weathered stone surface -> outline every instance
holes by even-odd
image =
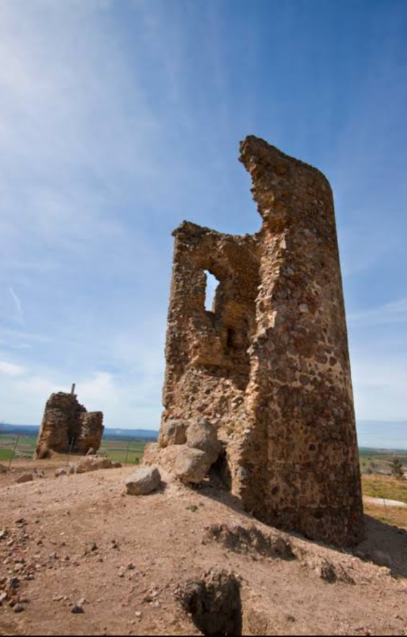
[[[74,453],[86,455],[92,447],[97,452],[100,447],[104,431],[103,422],[103,414],[99,412],[87,412],[86,408],[78,403],[77,395],[60,392],[52,395],[47,402],[36,449],[36,458],[41,459],[49,458],[53,452],[60,453]]]
[[[103,469],[110,469],[114,467],[112,461],[106,458],[95,456],[87,456],[82,458],[78,463],[74,465],[74,473],[81,474],[98,470]]]
[[[104,432],[103,419],[103,412],[85,412],[80,415],[80,431],[74,448],[76,453],[79,453],[84,455],[88,454],[89,450],[93,450],[93,456],[100,448]]]
[[[216,462],[222,449],[222,446],[218,439],[217,429],[208,421],[204,419],[200,419],[192,422],[188,428],[187,437],[187,443],[190,448],[201,450],[207,455],[208,461],[212,464]]]
[[[157,467],[141,467],[126,480],[126,488],[128,494],[137,496],[144,495],[148,495],[159,488],[161,480],[161,476]]]
[[[194,449],[184,446],[178,454],[176,458],[174,469],[175,475],[185,484],[200,484],[205,478],[212,464],[210,459],[205,452],[197,449]]]
[[[187,439],[186,432],[187,434],[188,423],[178,420],[169,420],[164,423],[160,430],[159,443],[160,447],[164,448],[170,445],[182,445],[186,443]]]
[[[161,448],[157,443],[152,443],[147,445],[145,449],[142,464],[148,466],[152,466],[159,465],[161,468],[170,473],[174,473],[174,468],[178,457],[185,447],[185,445],[173,445],[163,448]]]
[[[252,236],[230,236],[185,221],[175,232],[174,265],[168,323],[164,396],[163,433],[170,419],[191,423],[204,416],[216,426],[225,445],[233,492],[263,522],[337,545],[354,545],[362,539],[364,530],[360,475],[344,304],[332,193],[328,181],[318,170],[285,154],[258,138],[250,136],[241,144],[241,160],[253,179],[252,191],[263,221],[260,232]],[[205,309],[207,270],[220,281],[211,311]],[[182,465],[186,460],[183,449],[176,462]]]

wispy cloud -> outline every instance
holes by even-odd
[[[407,323],[407,299],[401,299],[401,300],[385,304],[378,307],[351,313],[348,316],[349,323],[354,327],[363,326],[375,326]]]
[[[18,365],[4,361],[0,360],[0,374],[13,377],[20,376],[25,373],[26,370],[22,367]]]
[[[9,290],[15,305],[15,318],[17,322],[23,325],[24,325],[24,315],[23,308],[21,300],[13,288],[11,286]]]

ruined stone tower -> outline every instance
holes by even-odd
[[[217,426],[225,446],[233,493],[240,497],[247,510],[266,523],[336,545],[354,545],[362,539],[364,526],[355,420],[344,303],[332,192],[328,181],[317,169],[284,154],[261,139],[251,136],[241,143],[241,161],[251,175],[253,195],[263,222],[259,234],[238,237],[223,234],[185,222],[175,232],[175,251],[167,336],[163,423],[175,419],[187,422],[202,415]],[[206,270],[219,280],[212,311],[205,310]]]
[[[84,455],[91,449],[98,451],[100,447],[104,432],[102,412],[88,412],[84,406],[80,405],[75,394],[59,392],[51,395],[47,402],[36,449],[36,457],[40,459],[49,457],[53,452],[65,454],[69,452]]]

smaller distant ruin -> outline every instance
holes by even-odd
[[[36,448],[36,459],[43,459],[48,458],[54,453],[64,454],[69,453],[85,455],[92,449],[96,452],[100,449],[104,431],[102,412],[88,412],[84,406],[79,403],[73,387],[71,393],[60,392],[52,394],[47,402]]]

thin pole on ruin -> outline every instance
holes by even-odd
[[[75,393],[76,385],[74,382],[71,387],[71,395],[74,395]]]
[[[72,454],[75,442],[75,436],[73,436],[71,440],[71,441],[68,454],[67,461],[67,466],[69,466],[70,459]]]

